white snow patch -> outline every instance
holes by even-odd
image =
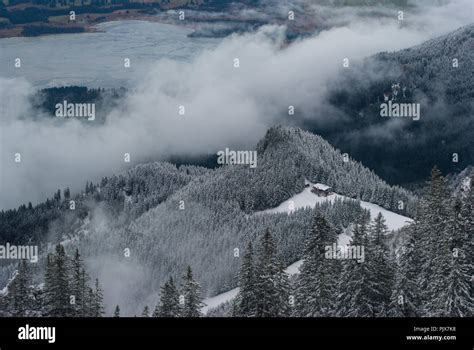
[[[291,275],[299,274],[300,270],[299,270],[303,262],[303,260],[298,260],[300,261],[297,261],[286,268],[285,271],[288,275],[293,276]]]
[[[205,299],[203,302],[206,305],[202,307],[201,311],[204,315],[211,309],[215,308],[224,303],[233,300],[237,295],[239,291],[239,288],[235,288],[231,290],[221,294],[219,294],[213,297]]]
[[[337,244],[340,246],[345,246],[349,245],[352,239],[351,235],[346,231],[345,231],[338,236],[338,240]]]
[[[290,214],[295,210],[307,208],[314,208],[318,203],[322,203],[328,201],[333,202],[336,198],[343,199],[352,199],[335,193],[326,197],[321,197],[311,192],[311,186],[305,188],[303,191],[297,194],[280,204],[278,207],[254,213],[256,215],[278,213],[286,213]],[[412,221],[410,218],[397,214],[370,202],[360,201],[361,207],[370,211],[371,219],[372,220],[380,213],[384,216],[388,230],[397,230],[401,228]]]
[[[468,177],[466,177],[462,180],[461,185],[461,190],[466,192],[469,191],[469,190],[471,186],[471,179]]]

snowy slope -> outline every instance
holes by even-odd
[[[214,308],[226,302],[230,301],[236,297],[239,291],[239,288],[234,288],[234,289],[210,298],[205,299],[204,302],[205,306],[200,311],[205,315],[209,310]],[[299,260],[286,268],[285,271],[287,273],[291,276],[292,275],[299,273],[299,268],[303,262],[303,260]]]
[[[320,197],[311,192],[312,183],[310,187],[306,187],[303,191],[297,194],[280,204],[278,207],[254,213],[256,215],[287,212],[286,213],[291,214],[294,210],[306,208],[314,208],[316,204],[328,201],[333,201],[337,198],[343,199],[347,197],[337,194],[333,194],[327,197]],[[395,213],[374,204],[360,200],[361,207],[370,211],[371,219],[374,219],[380,212],[385,217],[387,227],[391,230],[397,230],[413,220],[409,218]]]
[[[215,308],[224,303],[233,300],[237,295],[239,291],[239,288],[235,288],[231,290],[226,292],[204,300],[203,303],[206,305],[201,308],[201,312],[205,315],[211,309]]]
[[[290,214],[295,210],[309,207],[314,208],[317,203],[321,203],[327,201],[334,201],[335,198],[349,198],[338,194],[334,194],[327,197],[320,197],[311,192],[312,184],[310,184],[310,187],[306,187],[303,191],[295,195],[275,208],[257,212],[253,215],[259,215],[275,213],[286,213]],[[365,201],[360,201],[361,207],[370,211],[371,219],[374,219],[380,212],[385,217],[387,227],[391,230],[397,230],[413,220],[410,218],[394,213],[379,206]],[[200,310],[205,314],[211,309],[215,308],[224,303],[230,301],[236,297],[239,291],[239,287],[210,298],[204,300],[205,306]],[[285,271],[291,276],[299,273],[299,269],[304,260],[300,260],[287,267]],[[346,231],[338,236],[338,245],[344,246],[350,244],[351,237]]]
[[[211,309],[215,308],[224,303],[230,301],[236,297],[239,291],[239,288],[235,288],[226,292],[204,300],[205,306],[200,310],[204,315]],[[299,273],[299,269],[304,261],[302,260],[298,260],[286,268],[285,271],[289,276],[291,276]],[[338,238],[338,245],[349,245],[351,237],[345,233],[341,233]]]

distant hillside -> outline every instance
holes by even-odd
[[[162,162],[136,166],[119,174],[104,178],[97,185],[87,181],[83,192],[74,194],[68,188],[58,191],[44,202],[34,206],[30,203],[22,205],[18,208],[0,211],[0,240],[9,242],[13,244],[24,244],[29,243],[40,244],[48,240],[56,241],[64,237],[75,233],[77,228],[90,211],[101,206],[112,216],[117,217],[122,214],[122,220],[116,224],[124,225],[152,207],[156,206],[179,188],[187,184],[192,178],[206,173],[206,169],[192,166],[182,166],[178,168],[170,163]],[[135,205],[125,208],[123,203],[127,200]],[[75,202],[75,209],[71,211],[70,206],[71,199]]]
[[[466,190],[467,188],[471,186],[470,181],[469,179],[473,177],[474,175],[474,166],[470,166],[465,169],[459,173],[454,174],[450,174],[447,176],[447,180],[449,188],[454,192],[457,193],[457,192]]]
[[[474,25],[469,25],[449,34],[429,41],[415,47],[391,53],[381,53],[369,58],[358,64],[353,64],[350,69],[344,70],[342,78],[333,83],[329,97],[332,109],[327,111],[328,117],[339,121],[328,126],[315,123],[308,125],[309,129],[320,134],[333,144],[365,164],[391,183],[402,184],[421,181],[428,177],[430,169],[436,164],[446,173],[457,172],[474,163],[474,117],[474,59],[472,53],[474,46]],[[392,86],[398,84],[396,102],[407,103],[420,103],[421,113],[420,121],[404,118],[381,118],[380,113],[380,104],[384,102],[384,93],[391,100],[394,94]],[[457,153],[457,162],[453,161],[453,153]]]

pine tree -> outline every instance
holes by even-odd
[[[103,291],[99,283],[99,281],[96,277],[95,284],[95,290],[93,293],[93,316],[96,317],[102,317],[105,313],[103,305]]]
[[[289,280],[289,275],[285,272],[283,264],[280,261],[276,281],[276,286],[278,298],[279,317],[287,317],[292,315],[293,311],[294,301],[294,297],[292,294],[292,289]]]
[[[59,188],[56,193],[54,195],[54,200],[55,202],[59,202],[61,199],[61,192]]]
[[[155,307],[155,308],[152,314],[152,317],[160,317],[160,304],[158,303]]]
[[[156,307],[153,313],[153,317],[179,317],[181,313],[181,310],[179,302],[179,293],[175,285],[172,277],[170,277],[161,288],[160,302]]]
[[[198,283],[194,280],[191,268],[192,267],[188,266],[185,276],[183,278],[183,283],[182,292],[183,290],[184,303],[182,307],[181,317],[201,317],[201,312],[200,310],[203,305],[202,300],[200,294],[200,287]]]
[[[366,258],[364,262],[359,262],[354,259],[347,259],[343,264],[343,270],[339,284],[339,289],[337,301],[338,310],[336,315],[344,317],[375,317],[377,312],[372,299],[374,294],[375,282],[373,279],[373,274]],[[364,221],[355,225],[351,246],[367,247],[369,243],[367,232],[367,225]]]
[[[70,301],[69,276],[69,265],[68,258],[62,245],[58,244],[56,247],[55,266],[56,293],[57,299],[57,305],[56,309],[57,313],[57,316],[67,317],[72,315],[72,309]]]
[[[239,292],[234,301],[233,308],[233,316],[240,317],[245,317],[254,316],[256,311],[255,286],[255,270],[253,258],[253,247],[251,242],[249,242],[244,255],[239,275]]]
[[[450,244],[448,235],[447,224],[449,220],[448,210],[448,206],[450,199],[447,192],[445,180],[440,171],[435,166],[432,171],[430,187],[426,199],[422,202],[420,222],[422,249],[424,253],[422,256],[422,265],[421,286],[423,302],[423,312],[425,316],[441,316],[443,307],[439,302],[439,296],[447,286],[446,277],[449,269],[451,252],[449,248]]]
[[[30,270],[28,264],[26,260],[20,260],[18,264],[18,268],[15,276],[11,283],[8,286],[8,294],[10,301],[10,312],[12,316],[19,317],[23,317],[27,316],[31,312],[34,307],[34,300],[31,296],[31,275]]]
[[[281,309],[279,291],[277,287],[277,283],[279,272],[279,266],[275,256],[276,249],[274,241],[269,230],[267,229],[261,238],[257,250],[256,278],[255,285],[256,311],[254,316],[258,317],[275,317],[280,315]]]
[[[71,266],[72,274],[70,283],[71,289],[71,295],[73,295],[75,299],[75,302],[73,306],[75,316],[84,316],[85,310],[85,293],[86,291],[84,287],[85,281],[85,272],[82,266],[82,260],[79,253],[78,249],[76,249],[74,256],[71,262]]]
[[[467,192],[463,197],[462,195],[460,217],[462,230],[464,233],[463,238],[465,241],[463,245],[464,247],[464,253],[466,256],[466,262],[468,265],[468,269],[472,275],[474,268],[474,175],[471,175]],[[470,297],[474,296],[474,284],[471,276],[470,291]]]
[[[120,309],[119,305],[116,305],[116,307],[114,311],[114,317],[118,317],[116,318],[120,317]]]
[[[326,257],[326,247],[331,247],[337,240],[335,232],[324,217],[317,214],[313,219],[311,227],[306,238],[304,252],[304,261],[301,267],[297,282],[295,314],[301,317],[310,316],[314,317],[319,316],[331,316],[334,312],[334,308],[337,285],[337,273],[336,266],[337,262]]]
[[[140,316],[145,317],[150,317],[149,313],[149,309],[147,305],[146,305],[143,310],[142,313],[142,315]]]
[[[10,309],[10,301],[8,297],[8,295],[0,295],[0,317],[6,317],[11,316]]]
[[[70,302],[71,296],[69,285],[69,266],[68,259],[63,246],[59,243],[55,248],[55,253],[48,255],[46,268],[45,287],[45,304],[44,306],[46,315],[50,316],[63,317],[73,316],[74,314],[72,306]]]
[[[54,286],[54,265],[53,261],[54,257],[51,253],[48,253],[46,257],[45,276],[45,282],[43,291],[42,302],[42,308],[43,316],[50,316],[52,312],[52,306],[53,308],[52,302],[54,298],[54,292],[53,294]]]
[[[89,287],[88,287],[87,291],[86,304],[87,306],[86,317],[97,317],[97,300],[93,289]]]
[[[407,234],[407,241],[398,251],[398,255],[397,267],[395,275],[394,287],[390,303],[389,316],[396,317],[418,317],[422,316],[421,309],[422,302],[419,281],[419,277],[421,269],[421,253],[419,237],[419,226],[416,219],[405,230]]]
[[[449,253],[446,249],[445,254],[449,256],[448,265],[442,270],[437,270],[443,273],[443,287],[435,297],[434,304],[440,308],[438,315],[449,317],[472,317],[474,314],[474,301],[472,291],[472,286],[471,277],[473,269],[472,260],[469,255],[473,253],[469,246],[472,242],[472,228],[466,220],[469,216],[468,210],[472,217],[472,207],[466,203],[462,204],[459,198],[453,204],[450,211],[449,219],[447,223],[447,238],[450,244],[449,249]],[[472,202],[472,197],[469,199],[472,194],[472,190],[466,196],[465,202]],[[469,230],[471,233],[471,242],[469,242]]]
[[[80,296],[80,301],[79,308],[80,312],[79,316],[83,317],[87,316],[89,311],[88,308],[88,288],[89,290],[88,283],[90,278],[89,277],[84,268],[82,268],[80,274],[80,283],[78,287],[78,292]]]
[[[372,274],[372,280],[374,283],[374,295],[372,296],[372,300],[377,316],[387,316],[390,307],[390,303],[393,286],[393,279],[395,272],[393,265],[394,263],[390,257],[388,249],[385,243],[385,239],[388,232],[383,215],[379,213],[374,220],[369,229],[369,245],[368,249],[369,257],[366,262],[369,266]]]

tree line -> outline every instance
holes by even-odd
[[[324,211],[316,210],[310,226],[305,234],[302,256],[303,261],[298,276],[288,276],[277,247],[284,241],[276,240],[273,233],[267,228],[254,245],[250,241],[246,246],[238,276],[239,293],[236,298],[223,309],[221,314],[242,317],[382,317],[390,316],[403,317],[473,317],[474,305],[471,277],[473,270],[473,214],[474,204],[472,183],[450,195],[443,175],[435,167],[425,195],[418,203],[414,220],[397,234],[404,242],[396,249],[390,249],[387,238],[391,237],[381,213],[371,222],[367,213],[361,211],[352,226],[352,240],[349,247],[364,247],[364,259],[335,259],[327,254],[327,247],[336,244],[340,228]],[[7,286],[7,293],[0,298],[2,316],[73,316],[99,317],[104,314],[103,292],[97,279],[93,287],[78,251],[71,257],[67,256],[61,244],[45,257],[44,284],[33,283],[31,267],[26,261],[20,261],[17,272]],[[188,266],[179,288],[170,276],[161,287],[159,303],[151,313],[147,305],[141,316],[168,317],[199,317],[203,306],[199,284]],[[117,305],[114,315],[119,316],[121,311]]]
[[[78,250],[76,250],[73,256],[69,257],[61,244],[57,244],[54,251],[46,256],[45,262],[43,283],[39,284],[33,278],[33,270],[30,264],[25,260],[20,260],[17,270],[7,286],[7,293],[0,298],[0,316],[26,317],[30,316],[37,317],[100,317],[104,315],[103,292],[98,279],[95,279],[94,285],[90,285],[90,277],[87,273]]]
[[[57,244],[54,252],[46,255],[43,283],[35,283],[33,276],[33,270],[27,260],[20,260],[16,271],[6,288],[6,293],[0,297],[0,316],[25,317],[101,317],[105,314],[103,299],[103,291],[98,279],[95,279],[94,285],[90,286],[90,278],[84,267],[82,259],[77,248],[72,258],[67,255],[62,244]],[[150,316],[148,305],[143,310],[141,317],[200,317],[203,304],[199,284],[193,277],[192,268],[188,266],[179,290],[171,276],[161,287],[160,300]],[[114,311],[114,317],[120,317],[120,308],[118,304]]]
[[[188,266],[182,280],[181,288],[179,289],[175,283],[173,277],[169,277],[167,281],[161,286],[160,299],[153,312],[150,316],[149,307],[145,306],[141,315],[143,317],[198,317],[202,316],[201,309],[204,306],[200,292],[200,284],[194,279],[191,267]],[[120,310],[117,304],[114,314],[118,318]]]
[[[427,195],[418,205],[417,217],[401,234],[405,235],[405,242],[395,252],[389,249],[386,240],[388,231],[381,213],[370,223],[364,217],[355,224],[351,246],[362,246],[366,249],[363,263],[353,259],[330,259],[326,254],[327,247],[337,242],[336,230],[324,217],[316,213],[305,240],[304,259],[297,277],[289,280],[275,257],[275,245],[269,230],[264,233],[255,254],[250,242],[247,247],[239,274],[239,292],[227,314],[246,317],[279,317],[283,316],[314,317],[472,317],[474,313],[473,287],[471,281],[473,269],[473,192],[472,187],[453,196],[448,195],[445,180],[437,168],[432,171],[431,183]]]

